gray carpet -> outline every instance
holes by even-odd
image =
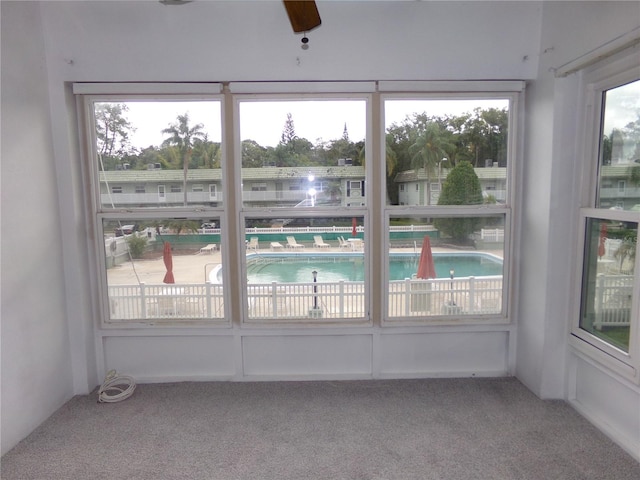
[[[541,401],[514,378],[320,382],[214,383],[188,383],[139,385],[132,398],[116,404],[97,404],[95,394],[73,398],[32,434],[2,458],[1,475],[3,480],[194,479],[220,480],[247,479],[425,479],[479,480],[499,479],[571,480],[640,479],[640,465],[562,401]]]

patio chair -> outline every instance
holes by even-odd
[[[247,243],[247,247],[246,245],[247,250],[253,250],[257,252],[259,245],[258,237],[251,237],[249,242]]]
[[[359,251],[364,250],[364,241],[358,238],[354,238],[349,241],[347,241],[347,242],[353,250],[357,250]]]
[[[323,238],[319,235],[315,235],[314,238],[314,242],[313,246],[317,248],[329,248],[331,244],[324,242]]]
[[[351,249],[352,247],[349,242],[344,239],[344,237],[340,236],[338,238],[340,248],[346,248]]]
[[[204,247],[201,248],[199,253],[209,253],[213,254],[216,250],[217,249],[217,245],[215,244],[209,244]]]
[[[299,249],[305,248],[304,245],[297,243],[296,239],[292,236],[288,236],[286,237],[287,241],[287,247],[292,249],[296,249],[301,248]]]
[[[274,242],[270,242],[270,249],[273,251],[277,250],[281,250],[283,249],[283,245],[279,242],[275,241]]]

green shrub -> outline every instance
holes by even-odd
[[[457,164],[450,172],[445,180],[439,200],[438,205],[478,205],[483,203],[482,192],[479,180],[470,162],[462,161]],[[444,234],[450,237],[457,243],[464,244],[469,240],[469,235],[479,228],[482,220],[477,217],[453,217],[449,218],[436,218],[433,225]]]
[[[129,235],[126,240],[128,247],[130,253],[132,258],[141,258],[144,252],[147,245],[147,239],[145,236]]]

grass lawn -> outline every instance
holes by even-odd
[[[610,343],[614,346],[628,352],[629,348],[630,328],[628,325],[623,327],[604,327],[601,331],[595,330],[592,333],[602,339]]]

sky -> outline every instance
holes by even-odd
[[[169,136],[161,134],[162,130],[177,122],[177,116],[188,112],[191,126],[202,123],[204,127],[203,131],[207,133],[210,141],[221,142],[220,112],[220,102],[200,101],[198,102],[127,102],[129,109],[126,115],[131,124],[135,127],[135,131],[130,137],[131,142],[134,147],[141,149],[151,145],[158,146]]]
[[[364,100],[288,101],[243,101],[240,105],[240,129],[241,139],[251,139],[263,146],[276,146],[280,140],[287,117],[291,112],[296,135],[301,138],[305,138],[315,144],[320,140],[327,141],[341,139],[346,124],[350,140],[356,142],[365,139],[366,104]],[[131,144],[138,148],[145,148],[151,145],[159,146],[166,137],[161,131],[176,122],[177,116],[188,112],[191,125],[201,123],[210,141],[221,142],[220,103],[216,101],[199,101],[195,102],[128,102],[129,109],[127,117],[136,130],[131,137]],[[425,112],[429,115],[460,114],[473,111],[475,107],[490,108],[507,108],[507,100],[387,100],[385,104],[385,124],[400,123],[410,114]],[[607,112],[615,112],[608,124],[620,128],[640,115],[640,81],[626,87],[623,92],[608,99]]]
[[[619,129],[627,125],[627,124],[640,118],[640,80],[609,90],[606,95],[604,133],[609,136],[612,129],[615,128]]]
[[[287,113],[291,113],[296,135],[301,138],[305,138],[315,144],[319,141],[330,141],[340,139],[346,126],[350,140],[354,142],[364,140],[366,129],[366,104],[364,100],[332,100],[318,101],[309,100],[305,101],[246,101],[240,103],[240,132],[242,140],[251,139],[263,146],[276,146],[280,140],[287,118]],[[129,102],[127,117],[136,130],[131,136],[132,145],[138,148],[145,148],[150,145],[159,146],[167,136],[162,134],[162,130],[175,123],[178,115],[189,113],[190,125],[202,124],[209,140],[219,142],[221,138],[220,113],[220,103],[215,101],[201,101],[197,102]],[[454,100],[390,100],[386,102],[385,112],[386,124],[398,123],[414,112],[420,113],[427,111],[429,115],[460,114],[471,111],[477,106],[502,108],[508,105],[507,100]]]

